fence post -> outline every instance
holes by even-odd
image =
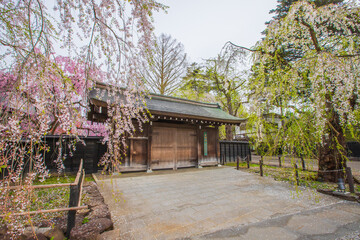
[[[261,159],[259,163],[260,169],[260,176],[263,176],[263,156],[261,156]]]
[[[303,157],[301,157],[302,168],[304,172],[306,169],[305,162]]]
[[[82,187],[82,183],[85,175],[85,173],[83,169],[83,160],[81,159],[79,170],[76,177],[74,184],[70,186],[70,190],[69,207],[75,207],[79,206],[80,200],[80,196]],[[66,237],[70,239],[70,234],[72,229],[75,225],[76,217],[76,210],[70,210],[68,213],[67,226]]]
[[[246,157],[247,167],[248,168],[250,168],[249,162],[250,160],[248,156]]]
[[[351,193],[354,193],[355,192],[354,187],[354,183],[352,173],[352,171],[350,167],[346,167],[346,172],[347,178],[349,185],[349,189]]]
[[[237,159],[236,166],[237,170],[239,170],[239,161],[240,157],[238,156],[237,155]]]
[[[279,155],[278,157],[279,167],[282,167],[281,162],[281,156]]]
[[[70,194],[69,207],[73,207],[77,206],[78,201],[79,197],[79,190],[77,185],[73,186],[70,186]],[[70,210],[68,213],[67,225],[67,229],[66,236],[68,238],[70,237],[70,233],[72,229],[75,225],[76,215],[76,210]]]
[[[296,163],[294,165],[295,171],[296,183],[298,187],[299,185],[299,180],[298,167]]]

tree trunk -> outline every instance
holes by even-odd
[[[233,140],[233,134],[232,127],[231,125],[227,125],[225,126],[226,134],[226,140],[231,140],[229,141]]]
[[[343,170],[346,166],[346,150],[346,142],[340,122],[339,115],[335,112],[329,122],[327,133],[323,137],[321,146],[319,146],[319,157],[318,162],[319,168],[318,175],[319,179],[321,179],[327,182],[337,182],[340,177],[344,177],[343,171],[336,171],[339,170]]]
[[[226,140],[233,140],[233,130],[231,125],[227,125],[225,126],[226,134]],[[234,116],[234,113],[232,105],[232,101],[231,96],[227,95],[226,99],[227,101],[227,105],[228,113],[233,116]]]

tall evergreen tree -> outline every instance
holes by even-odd
[[[268,13],[272,14],[275,13],[275,15],[272,19],[277,20],[285,17],[289,11],[292,4],[302,0],[277,0],[278,4],[276,8],[269,11],[271,12]],[[307,0],[308,2],[313,3],[314,3],[316,7],[319,7],[330,4],[337,4],[342,3],[345,1],[343,0]]]

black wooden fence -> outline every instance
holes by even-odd
[[[251,152],[249,142],[245,141],[220,141],[220,160],[222,164],[226,163],[227,162],[236,162],[238,157],[242,158],[240,159],[245,159],[247,156],[251,162]]]
[[[351,142],[347,142],[348,154],[348,156],[355,157],[359,158],[360,156],[360,143],[358,142],[353,141]]]
[[[76,172],[79,168],[81,159],[84,159],[84,168],[87,173],[92,173],[97,172],[99,167],[98,164],[99,161],[107,149],[107,145],[102,143],[102,137],[80,137],[80,139],[84,141],[86,145],[78,141],[75,145],[75,149],[73,152],[69,147],[71,142],[75,139],[67,136],[61,136],[56,135],[54,136],[48,136],[44,137],[44,140],[50,148],[49,152],[44,151],[45,161],[46,165],[48,169],[53,170],[57,170],[56,161],[59,153],[60,145],[62,150],[63,162],[66,172]]]

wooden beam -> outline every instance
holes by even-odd
[[[129,137],[128,139],[142,140],[146,140],[149,138],[147,137]]]
[[[87,206],[78,206],[76,207],[72,207],[56,209],[43,210],[33,211],[17,213],[13,213],[5,214],[0,215],[0,217],[5,218],[3,217],[14,216],[19,216],[30,215],[37,214],[50,213],[64,211],[77,210],[86,209],[89,207]]]
[[[8,189],[13,190],[21,189],[22,187],[34,189],[50,188],[63,187],[68,187],[74,184],[72,183],[64,183],[60,184],[56,184],[42,185],[34,185],[26,186],[22,185],[16,186],[12,186],[8,187]],[[5,188],[0,188],[3,189]]]
[[[80,180],[82,179],[80,179],[83,167],[83,159],[81,159],[79,169],[74,182],[74,185],[78,185]]]

